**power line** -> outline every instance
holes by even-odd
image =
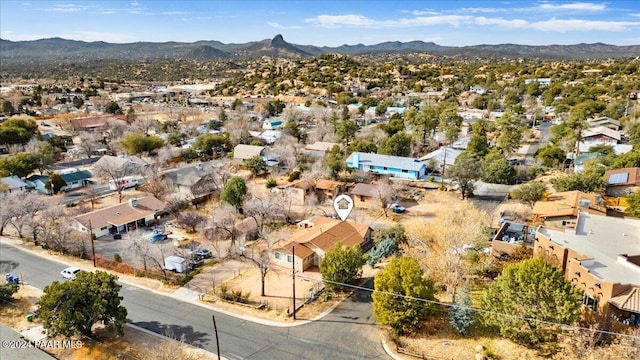
[[[528,317],[508,314],[477,308],[464,306],[433,300],[424,299],[396,293],[372,289],[360,286],[343,283],[327,280],[321,280],[324,282],[360,290],[367,291],[373,293],[379,293],[427,303],[449,307],[453,307],[471,310],[477,312],[527,321],[531,321],[543,324],[559,326],[560,327],[567,330],[582,330],[609,335],[613,335],[622,337],[626,337],[636,341],[640,340],[640,336],[637,336],[604,330],[588,328],[575,325],[570,325]],[[313,278],[305,276],[299,274],[298,277],[310,280],[318,280]]]

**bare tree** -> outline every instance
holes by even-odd
[[[121,204],[123,197],[123,192],[125,188],[125,184],[123,182],[124,177],[131,174],[131,171],[130,167],[117,161],[102,161],[106,158],[101,159],[102,162],[96,163],[94,169],[97,175],[107,179],[110,183],[110,186],[116,191],[118,195],[119,201]]]
[[[168,277],[164,262],[166,256],[166,252],[162,244],[155,244],[157,251],[151,250],[148,254],[147,258],[154,268],[162,272],[165,282],[168,281]]]
[[[392,186],[389,179],[384,179],[377,184],[376,185],[376,200],[378,204],[384,212],[385,217],[388,217],[388,212],[389,206],[394,200],[396,196],[396,190]]]
[[[85,195],[85,199],[89,200],[91,207],[92,210],[95,209],[95,204],[98,203],[99,196],[101,195],[101,193],[96,183],[91,183],[91,184],[85,187],[84,191]]]
[[[279,209],[276,196],[280,196],[273,193],[268,193],[264,195],[253,196],[250,200],[245,202],[244,207],[245,215],[253,218],[256,223],[260,236],[264,236],[264,229],[265,225],[272,221],[278,212]]]
[[[78,239],[79,234],[74,235],[75,230],[72,226],[68,218],[60,207],[51,207],[42,213],[42,240],[50,248],[65,254],[69,252],[70,246],[73,241]]]
[[[78,145],[79,150],[83,154],[88,158],[91,158],[94,152],[98,149],[99,145],[99,141],[101,140],[99,135],[94,133],[82,132],[79,136],[80,142]]]
[[[21,191],[14,191],[10,193],[6,192],[0,192],[0,204],[3,204],[0,207],[0,236],[2,236],[4,232],[5,227],[10,224],[13,217],[19,212],[20,204],[21,200],[25,193]]]
[[[111,139],[115,139],[119,141],[119,139],[123,136],[125,131],[127,130],[129,126],[125,121],[116,120],[114,121],[110,121],[106,123],[107,131]]]
[[[46,208],[44,200],[39,194],[28,192],[23,195],[19,202],[13,203],[13,209],[12,216],[10,223],[14,228],[18,234],[19,237],[24,240],[24,236],[23,231],[33,217],[40,211]]]
[[[142,117],[138,117],[131,125],[131,129],[135,132],[139,132],[144,134],[148,134],[150,130],[158,130],[160,125],[158,120],[146,116]]]
[[[177,223],[182,227],[187,228],[189,232],[195,233],[200,226],[206,221],[206,217],[197,211],[193,210],[189,210],[187,211],[182,211],[177,214]]]
[[[23,204],[23,208],[26,214],[26,225],[30,231],[33,241],[37,243],[39,234],[43,231],[42,220],[42,212],[50,208],[56,207],[58,206],[53,199],[38,197],[35,201],[29,204]]]
[[[143,269],[146,273],[147,269],[147,262],[149,259],[151,254],[152,246],[147,239],[145,239],[141,230],[137,229],[136,230],[130,231],[125,234],[126,238],[130,243],[128,250],[132,251],[139,260],[142,261]]]
[[[251,257],[253,256],[245,257],[249,260],[259,269],[261,278],[261,296],[265,296],[265,287],[266,277],[269,272],[273,267],[273,262],[271,256],[271,249],[266,250],[262,250],[258,256]]]
[[[299,149],[300,145],[297,140],[292,136],[287,134],[283,134],[276,142],[273,147],[274,152],[279,155],[279,160],[289,169],[294,169],[298,165],[298,161]]]
[[[234,251],[237,245],[238,231],[236,227],[237,221],[235,208],[231,206],[224,206],[222,207],[214,208],[211,214],[211,222],[213,226],[214,231],[221,231],[225,233],[230,237],[231,243],[229,251]]]

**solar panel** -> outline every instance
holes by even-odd
[[[612,185],[617,184],[622,184],[627,182],[629,174],[627,173],[617,173],[619,174],[614,174],[609,177],[609,179],[608,184]]]

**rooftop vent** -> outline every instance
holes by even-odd
[[[132,207],[136,207],[138,204],[138,199],[136,198],[132,198],[128,200],[130,206]]]

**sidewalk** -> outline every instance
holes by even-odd
[[[299,321],[292,323],[282,322],[255,317],[240,313],[229,311],[216,306],[213,304],[199,300],[201,293],[190,289],[186,287],[182,287],[175,289],[166,288],[161,281],[133,276],[119,273],[110,270],[100,269],[118,276],[120,282],[127,285],[142,288],[156,294],[166,296],[211,310],[248,321],[264,325],[276,327],[287,327],[303,325],[322,317],[332,309],[311,320]],[[16,247],[24,251],[28,251],[37,256],[61,263],[65,266],[73,265],[83,270],[90,271],[94,270],[90,261],[64,256],[33,246],[25,247],[19,238],[4,236],[0,236],[0,243]],[[219,281],[226,281],[226,279],[220,279]]]

